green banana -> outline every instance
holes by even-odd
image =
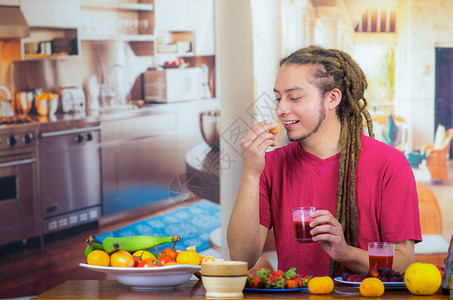
[[[159,245],[166,243],[172,242],[176,242],[180,241],[180,237],[176,235],[165,237],[142,236],[122,237],[108,237],[104,239],[102,246],[104,251],[110,254],[111,253],[117,250],[124,250],[132,253],[138,250],[147,250]]]
[[[85,252],[85,256],[88,256],[92,251],[97,250],[103,250],[103,248],[101,244],[97,243],[95,243],[95,239],[94,236],[89,236],[86,241],[87,245]]]

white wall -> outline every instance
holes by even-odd
[[[418,148],[422,145],[432,143],[434,138],[435,64],[435,47],[453,47],[453,1],[449,0],[398,0],[397,19],[398,43],[396,51],[395,106],[395,113],[405,118],[412,125],[414,147]]]
[[[243,130],[247,130],[251,123],[251,118],[246,109],[252,104],[253,96],[253,88],[252,37],[250,1],[238,0],[215,0],[216,22],[216,65],[219,96],[221,103],[220,157],[221,161],[220,188],[221,216],[222,239],[221,244],[221,255],[224,259],[229,257],[228,249],[226,241],[226,230],[239,187],[242,170],[242,163],[240,154],[239,135]]]

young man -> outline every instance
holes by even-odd
[[[230,219],[227,236],[231,259],[247,261],[251,268],[260,256],[270,228],[274,229],[279,269],[286,270],[293,266],[302,274],[337,276],[347,268],[354,272],[366,272],[369,268],[367,242],[383,241],[395,243],[394,269],[403,272],[414,259],[414,242],[422,241],[415,181],[409,163],[401,152],[362,133],[364,115],[372,137],[372,120],[365,108],[367,104],[364,94],[367,84],[364,73],[353,59],[343,51],[312,46],[297,51],[281,61],[274,90],[277,103],[276,113],[287,132],[287,136],[293,143],[266,153],[267,147],[275,145],[275,136],[268,131],[277,125],[270,121],[261,122],[250,129],[241,140],[243,159],[243,172],[237,200]],[[301,206],[314,206],[318,208],[313,214],[314,219],[311,224],[314,243],[296,243],[292,218],[292,209]]]

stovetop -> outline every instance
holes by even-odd
[[[33,123],[34,121],[28,116],[15,116],[11,117],[0,117],[0,125],[5,125],[20,124]]]

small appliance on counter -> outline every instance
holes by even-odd
[[[84,112],[86,108],[86,99],[85,94],[82,88],[74,87],[66,87],[64,88],[59,88],[58,92],[60,96],[60,111],[63,113],[73,113]]]
[[[161,70],[149,70],[143,73],[142,77],[143,95],[145,102],[150,102],[165,103],[200,99],[204,98],[203,83],[203,69],[199,67],[191,67],[189,68],[177,68]]]

